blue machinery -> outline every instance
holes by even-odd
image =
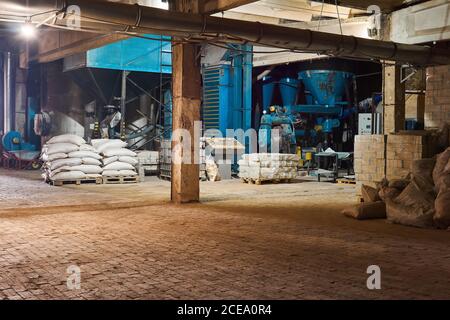
[[[276,83],[271,77],[264,77],[263,82],[263,114],[259,134],[259,144],[271,151],[271,129],[280,129],[280,146],[283,152],[294,152],[297,144],[297,139],[308,137],[312,143],[320,142],[319,135],[328,136],[343,125],[343,121],[351,116],[356,109],[349,97],[349,89],[353,87],[354,75],[347,72],[328,70],[310,70],[299,72],[298,79],[285,77]],[[276,84],[278,84],[284,106],[273,106],[272,103]],[[304,83],[306,104],[295,105],[299,91],[300,81]]]
[[[202,113],[205,130],[218,130],[225,138],[227,129],[242,129],[245,131],[251,128],[252,110],[252,73],[253,69],[252,56],[252,45],[232,45],[223,58],[232,63],[203,68],[203,104]]]

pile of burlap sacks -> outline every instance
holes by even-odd
[[[136,153],[126,148],[127,143],[116,139],[112,140],[106,139],[99,139],[91,141],[92,145],[95,149],[102,157],[103,170],[101,175],[104,177],[113,177],[136,176],[138,175],[136,168],[139,163],[138,156]]]
[[[101,177],[102,169],[101,155],[97,152],[93,146],[86,144],[85,140],[79,136],[67,134],[53,137],[42,147],[41,159],[44,163],[42,176],[46,182],[61,180],[93,179]]]
[[[376,188],[363,185],[362,190],[363,203],[354,207],[346,209],[342,212],[346,215],[358,219],[364,219],[387,218],[389,222],[418,227],[433,227],[442,229],[446,229],[450,227],[450,148],[447,148],[444,152],[431,159],[423,159],[413,161],[412,171],[408,176],[403,179],[398,179],[389,181],[385,179],[378,184]]]
[[[67,134],[51,138],[42,149],[41,158],[44,163],[42,176],[46,182],[65,180],[73,180],[92,179],[104,177],[131,176],[136,176],[137,172],[136,167],[139,162],[136,153],[126,148],[127,143],[120,140],[114,140],[104,139],[92,140],[91,144],[87,144],[83,138],[75,135]]]
[[[299,158],[297,155],[289,154],[279,154],[275,153],[271,154],[267,153],[256,153],[252,154],[245,154],[239,162],[239,177],[243,179],[248,179],[264,181],[277,180],[288,180],[297,178],[298,170]]]

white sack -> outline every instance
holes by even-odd
[[[96,149],[92,146],[88,144],[84,144],[80,146],[79,149],[81,151],[89,151],[96,152]]]
[[[115,162],[119,160],[119,157],[117,156],[112,156],[114,157],[104,158],[103,159],[103,165],[107,165],[111,163]]]
[[[77,151],[69,153],[69,158],[93,158],[99,160],[103,158],[98,154],[98,153],[90,151]]]
[[[68,158],[66,159],[62,159],[56,160],[52,162],[47,163],[47,165],[50,169],[51,170],[55,170],[62,167],[67,166],[71,167],[73,166],[77,166],[82,164],[82,159],[78,158]]]
[[[134,170],[134,166],[128,163],[116,161],[104,167],[104,170]]]
[[[66,135],[62,135],[56,136],[50,139],[47,143],[50,144],[54,144],[65,143],[74,144],[78,146],[83,145],[81,144],[86,144],[86,141],[81,137],[75,135],[69,134],[64,134]]]
[[[103,152],[104,157],[121,156],[126,156],[135,157],[137,156],[136,153],[130,150],[123,148],[119,148],[115,149],[109,149]]]
[[[102,173],[103,169],[99,166],[93,165],[77,165],[79,166],[75,166],[71,167],[71,171],[80,171],[85,173],[86,174],[98,174]]]
[[[123,141],[116,139],[114,140],[109,140],[109,141],[104,143],[97,147],[96,146],[96,150],[100,153],[104,152],[108,150],[115,149],[123,148],[127,146],[127,143]]]
[[[137,174],[135,171],[127,170],[105,170],[107,171],[103,171],[103,176],[113,177],[117,177],[117,176],[121,177],[126,176],[137,176]]]
[[[137,158],[128,156],[121,156],[117,159],[121,162],[123,162],[128,163],[134,166],[138,164],[139,162]]]
[[[43,151],[43,153],[47,154],[48,155],[59,153],[68,153],[72,152],[77,151],[79,150],[79,146],[74,144],[66,143],[58,143],[56,144],[50,144],[45,147]]]
[[[102,174],[102,176],[110,176],[108,177],[120,176],[120,172],[117,170],[104,170]]]
[[[86,174],[86,178],[91,179],[103,178],[102,177],[102,175],[100,174]]]
[[[130,170],[120,170],[119,173],[121,176],[136,176],[138,175],[137,172]]]
[[[68,154],[64,153],[56,153],[51,155],[47,155],[45,152],[41,157],[41,160],[45,162],[50,162],[55,160],[68,158]]]
[[[96,149],[105,143],[111,140],[107,139],[92,139],[91,142],[92,146]]]
[[[62,172],[57,174],[52,177],[52,180],[65,180],[78,179],[82,179],[86,178],[86,174],[80,171],[70,171],[68,172]]]
[[[99,160],[92,158],[82,158],[82,164],[85,165],[92,165],[101,166],[102,164],[103,163]]]

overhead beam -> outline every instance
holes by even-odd
[[[54,61],[93,49],[128,38],[127,36],[116,34],[97,34],[60,30],[51,30],[40,34],[40,35],[36,54],[30,57],[30,61],[36,61],[40,63],[46,63]]]
[[[246,21],[265,23],[270,24],[279,25],[280,23],[280,19],[266,16],[255,15],[251,14],[246,14],[237,12],[229,11],[225,11],[227,12],[217,13],[213,15],[213,16]]]
[[[249,4],[253,2],[256,2],[258,0],[205,0],[203,5],[202,12],[203,13],[213,14],[219,12],[225,11],[241,6]]]
[[[81,27],[85,21],[85,16],[94,18],[98,27],[127,30],[140,34],[152,33],[179,37],[193,41],[219,40],[229,42],[243,41],[253,44],[262,44],[266,46],[305,52],[313,52],[350,58],[357,58],[387,60],[423,66],[430,65],[450,64],[450,50],[433,47],[403,44],[385,41],[366,39],[350,36],[332,34],[308,30],[297,29],[267,24],[220,18],[194,13],[175,12],[153,8],[112,2],[106,11],[104,2],[93,0],[66,0],[64,4],[77,5],[82,8]],[[20,2],[24,7],[31,6],[30,11],[37,9],[26,0],[14,1],[0,0],[0,13],[4,6],[17,6]],[[41,6],[46,5],[48,10],[60,10],[64,11],[64,7],[52,0],[38,0]],[[66,19],[57,19],[56,24],[61,25],[67,25]]]

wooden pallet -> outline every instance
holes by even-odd
[[[339,184],[350,184],[355,185],[356,183],[356,181],[355,180],[347,179],[343,178],[345,179],[338,179],[335,181]]]
[[[169,175],[161,174],[159,175],[160,179],[168,181],[171,181],[171,176]]]
[[[53,180],[47,181],[50,185],[54,186],[73,185],[92,184],[103,184],[103,178],[85,178],[83,179],[77,179],[57,180]]]
[[[106,184],[129,184],[138,183],[139,181],[139,176],[137,175],[135,176],[103,176],[103,183]]]
[[[272,184],[287,183],[291,183],[292,181],[292,179],[265,179],[267,180],[260,179],[244,178],[240,178],[241,182],[251,184],[261,185],[264,184]]]

